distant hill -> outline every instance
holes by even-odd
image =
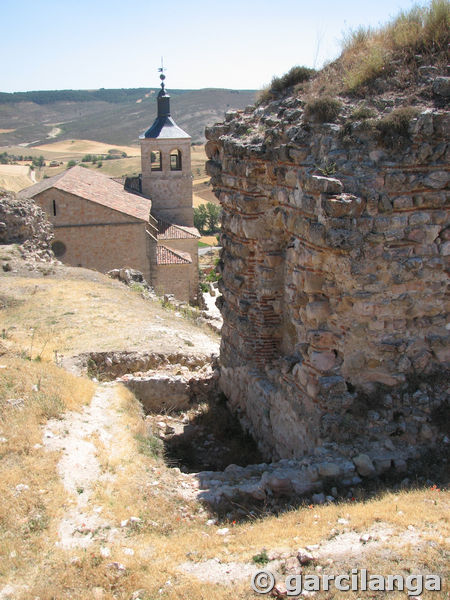
[[[89,139],[117,145],[128,145],[136,143],[140,134],[151,124],[156,115],[156,98],[159,88],[134,88],[130,89],[66,90],[0,93],[0,146],[23,144],[39,145],[54,140],[77,139]],[[204,142],[204,130],[205,126],[222,120],[224,112],[230,109],[241,109],[255,101],[256,91],[251,90],[204,89],[200,90],[170,90],[172,113],[178,124],[190,134],[194,142]]]

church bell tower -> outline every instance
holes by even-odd
[[[152,199],[152,212],[159,218],[178,225],[193,226],[192,185],[191,162],[191,137],[177,125],[171,116],[170,105],[170,97],[165,88],[165,77],[163,66],[160,70],[161,87],[157,99],[157,116],[151,127],[140,136],[141,150],[142,194]]]

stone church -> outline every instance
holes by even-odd
[[[152,126],[140,136],[142,173],[138,177],[126,178],[125,185],[97,172],[78,166],[33,185],[22,192],[45,210],[54,227],[55,239],[52,246],[56,256],[66,264],[94,269],[103,272],[116,268],[129,267],[141,271],[157,293],[173,293],[177,299],[196,303],[198,291],[198,241],[200,236],[193,223],[191,159],[191,137],[176,125],[170,114],[170,96],[166,93],[163,74],[161,88],[157,100],[158,114]]]

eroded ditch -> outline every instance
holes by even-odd
[[[369,442],[361,448],[345,443],[328,443],[299,459],[284,459],[268,463],[264,462],[255,442],[242,428],[236,417],[229,411],[225,398],[219,388],[219,370],[216,356],[125,352],[111,353],[94,353],[83,355],[79,360],[92,376],[100,380],[117,380],[127,386],[141,402],[150,434],[162,441],[167,466],[179,468],[183,486],[187,484],[196,498],[206,504],[218,515],[227,519],[239,519],[258,514],[273,513],[304,503],[322,503],[351,498],[364,498],[387,488],[396,488],[438,481],[439,474],[432,472],[429,458],[414,447],[388,438]],[[445,465],[447,459],[433,451],[433,462]]]

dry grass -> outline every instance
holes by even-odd
[[[332,97],[337,95],[364,96],[370,97],[377,89],[372,86],[379,77],[390,87],[401,89],[403,93],[417,81],[418,64],[429,64],[438,66],[442,75],[446,73],[446,67],[448,60],[448,45],[450,41],[450,0],[431,0],[426,7],[417,6],[408,11],[401,11],[397,17],[379,28],[361,27],[351,31],[344,37],[342,44],[342,52],[339,58],[311,77],[311,81],[305,81],[293,87],[296,92],[307,98],[316,98],[326,95]],[[275,93],[269,88],[261,92],[260,101],[269,102]]]
[[[30,361],[13,354],[3,354],[0,359],[0,490],[0,582],[11,581],[11,577],[17,581],[27,577],[41,560],[49,539],[55,535],[53,523],[65,498],[65,494],[56,471],[56,457],[45,452],[41,447],[42,437],[41,425],[49,418],[56,417],[67,409],[75,409],[90,401],[94,388],[93,383],[87,379],[75,377],[52,364]],[[20,485],[29,486],[21,491]]]
[[[160,351],[172,352],[183,351],[189,354],[193,352],[192,339],[195,343],[195,352],[211,353],[217,344],[213,334],[196,326],[187,320],[180,318],[174,321],[173,312],[165,309],[156,301],[144,300],[139,293],[96,272],[60,266],[57,279],[50,275],[40,278],[1,275],[0,280],[0,299],[3,306],[2,317],[3,342],[10,348],[34,358],[52,360],[55,351],[66,356],[88,351],[123,350],[140,350],[151,347],[158,338]]]
[[[102,514],[117,528],[122,520],[135,516],[142,520],[126,529],[126,537],[116,544],[108,544],[112,555],[105,559],[100,555],[101,542],[94,543],[87,552],[53,551],[36,565],[46,574],[45,586],[36,575],[29,591],[30,597],[38,596],[43,600],[57,598],[92,599],[95,587],[103,590],[101,597],[107,599],[120,598],[129,599],[135,590],[143,590],[138,597],[193,600],[249,600],[259,597],[251,592],[249,580],[232,586],[203,583],[179,571],[178,566],[187,560],[198,562],[216,558],[223,562],[251,562],[253,557],[264,549],[290,549],[293,554],[298,547],[332,540],[345,530],[359,533],[390,531],[388,540],[371,553],[336,561],[331,573],[345,572],[356,566],[368,569],[370,573],[419,572],[445,573],[445,537],[449,535],[447,516],[449,494],[432,488],[410,492],[387,493],[368,502],[358,501],[319,507],[302,507],[278,516],[264,516],[242,524],[227,524],[231,531],[225,538],[216,534],[218,526],[205,526],[208,516],[197,503],[183,500],[178,494],[179,477],[159,459],[140,452],[137,437],[148,435],[139,404],[129,392],[121,388],[114,408],[118,411],[122,430],[117,446],[117,453],[107,453],[97,440],[98,455],[104,471],[115,474],[110,483],[96,488],[94,502],[104,507]],[[107,566],[113,561],[123,563],[127,569],[121,574]],[[133,556],[124,554],[124,548],[133,549]],[[420,534],[420,542],[411,534],[411,530]],[[349,593],[341,597],[356,598],[358,594]],[[340,524],[338,519],[346,518],[347,525]],[[401,598],[400,594],[392,594],[392,598]]]
[[[218,245],[218,241],[216,236],[214,235],[210,235],[212,236],[202,236],[200,239],[200,241],[210,246],[216,246]]]
[[[402,12],[392,21],[386,25],[377,29],[366,28],[362,27],[352,32],[345,38],[343,52],[340,59],[343,67],[343,81],[345,89],[351,92],[358,91],[364,86],[380,76],[389,76],[392,70],[393,60],[401,60],[405,65],[418,53],[429,54],[445,51],[450,38],[449,34],[450,26],[450,3],[446,0],[432,0],[428,7],[420,8],[416,7],[407,12]]]

